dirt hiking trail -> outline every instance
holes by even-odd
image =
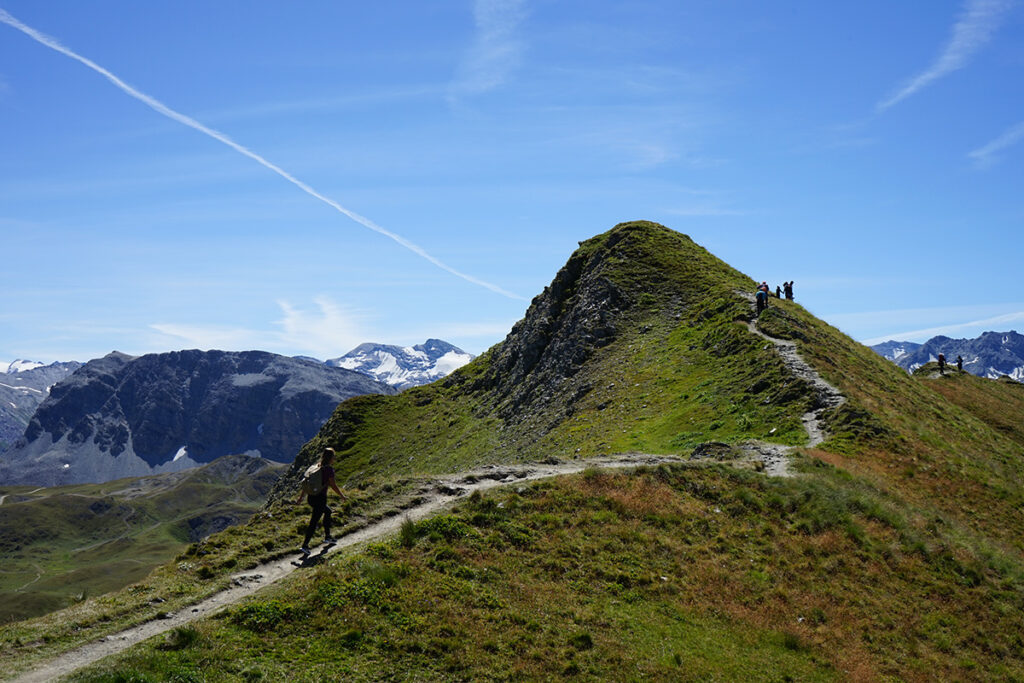
[[[582,472],[589,468],[623,468],[685,462],[683,458],[675,456],[660,456],[631,453],[583,460],[504,466],[488,466],[475,470],[426,480],[417,494],[421,502],[417,505],[341,537],[334,546],[324,546],[305,564],[314,564],[343,549],[395,533],[406,518],[416,520],[429,516],[453,502],[474,492],[517,483]],[[62,654],[38,668],[13,679],[16,683],[51,681],[70,674],[105,657],[118,653],[145,640],[211,615],[278,581],[298,569],[298,552],[291,556],[272,561],[232,576],[230,587],[176,613],[168,613],[166,617],[147,622]]]
[[[757,317],[755,316],[745,324],[750,332],[761,337],[775,346],[786,368],[794,375],[808,382],[813,386],[815,394],[814,409],[803,415],[802,420],[809,437],[806,447],[815,447],[827,439],[827,433],[822,425],[822,418],[825,412],[842,404],[847,400],[838,389],[825,380],[799,355],[795,342],[768,336],[757,327]],[[755,308],[755,295],[748,292],[736,291],[744,298]]]
[[[418,492],[419,504],[343,536],[334,545],[321,547],[317,553],[303,564],[296,562],[298,555],[278,559],[232,576],[228,588],[166,617],[147,622],[62,654],[38,668],[13,679],[17,683],[35,683],[53,680],[70,674],[105,657],[119,653],[145,640],[211,615],[282,579],[302,566],[318,563],[340,550],[396,533],[405,519],[419,520],[474,492],[517,483],[577,473],[590,468],[611,469],[699,461],[698,450],[690,457],[630,453],[563,462],[553,459],[549,462],[502,466],[494,465],[462,473],[426,479]],[[846,401],[844,397],[799,356],[794,342],[773,338],[757,329],[756,318],[747,323],[748,329],[775,346],[787,368],[795,375],[807,380],[815,388],[815,408],[803,416],[803,423],[808,435],[808,448],[819,444],[827,437],[821,422],[822,413]],[[768,476],[790,476],[787,458],[793,447],[752,440],[735,445],[745,456],[739,460],[725,461],[731,465],[753,465]],[[753,294],[736,292],[754,304]]]

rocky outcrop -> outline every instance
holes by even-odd
[[[596,350],[611,343],[617,337],[620,314],[631,303],[626,293],[607,276],[607,260],[620,240],[629,238],[630,230],[622,230],[611,236],[603,248],[590,251],[578,250],[558,272],[550,285],[534,298],[524,318],[516,323],[502,344],[493,350],[487,373],[477,383],[474,389],[488,390],[500,406],[499,414],[506,419],[512,419],[537,399],[551,393],[547,390],[574,376]]]
[[[348,397],[369,393],[390,394],[396,390],[360,374],[309,360],[289,358],[259,351],[231,352],[194,350],[133,357],[115,352],[89,363],[55,387],[35,413],[22,438],[0,461],[0,482],[50,485],[98,481],[183,469],[231,454],[257,455],[278,462],[290,462],[299,448],[317,432],[338,404]]]

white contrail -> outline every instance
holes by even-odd
[[[1024,120],[1009,129],[997,138],[980,148],[971,151],[968,155],[978,166],[983,167],[991,165],[995,160],[996,153],[1019,142],[1024,141]]]
[[[895,94],[877,105],[877,110],[882,111],[915,93],[933,81],[963,67],[974,52],[987,43],[998,26],[1001,15],[1013,5],[1013,0],[968,0],[963,15],[954,26],[950,40],[943,51],[931,66],[908,83]]]
[[[525,300],[525,298],[450,267],[410,241],[378,225],[372,221],[344,207],[337,202],[321,194],[289,173],[221,133],[206,126],[195,120],[168,107],[159,101],[135,89],[103,67],[65,47],[54,39],[22,23],[4,10],[0,8],[0,21],[24,33],[38,42],[85,65],[103,76],[128,95],[142,102],[159,113],[186,126],[194,129],[222,143],[279,175],[309,195],[323,202],[358,223],[393,240],[441,269],[467,281],[512,299]]]

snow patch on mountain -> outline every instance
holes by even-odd
[[[38,368],[44,367],[43,363],[19,359],[7,364],[5,372],[7,374],[11,374],[29,371]]]
[[[425,343],[409,347],[365,342],[341,357],[325,361],[329,365],[359,372],[394,387],[401,389],[430,383],[447,375],[471,361],[475,357],[442,340],[428,339]]]

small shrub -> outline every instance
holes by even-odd
[[[400,527],[399,534],[399,541],[401,546],[405,548],[410,548],[415,545],[417,538],[417,527],[416,523],[407,517],[403,521]]]
[[[804,646],[801,639],[798,634],[788,631],[783,634],[782,644],[786,649],[794,652],[798,652],[804,649]]]
[[[160,646],[160,649],[173,651],[180,650],[193,646],[198,642],[200,635],[198,630],[190,626],[184,626],[175,628],[166,634],[164,643]]]
[[[291,616],[292,608],[277,600],[271,600],[263,602],[258,602],[243,606],[232,614],[232,620],[238,625],[253,631],[264,631],[274,627]]]
[[[570,638],[570,644],[578,650],[584,650],[591,649],[594,645],[592,637],[588,632],[581,632]]]

